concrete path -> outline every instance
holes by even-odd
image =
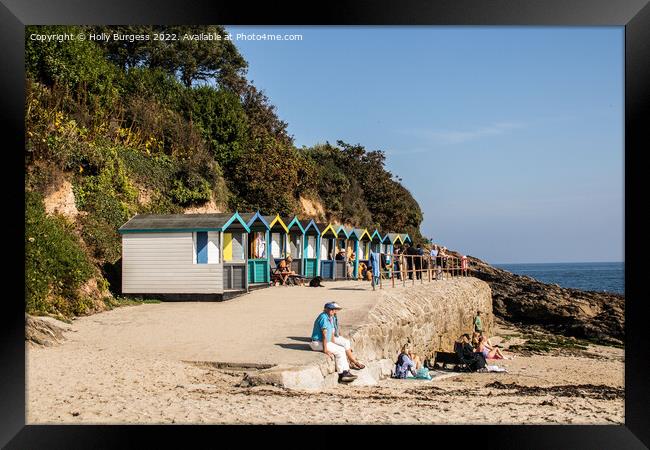
[[[146,359],[271,364],[307,365],[321,361],[326,357],[321,353],[311,351],[308,345],[314,320],[327,301],[337,301],[344,309],[338,314],[343,336],[349,336],[351,329],[361,324],[379,297],[378,292],[373,292],[368,282],[346,281],[326,282],[324,288],[288,287],[279,286],[258,290],[225,302],[188,302],[149,304],[120,308],[73,321],[73,332],[67,334],[68,341],[64,346],[75,346],[79,350]]]

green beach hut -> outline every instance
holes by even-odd
[[[247,249],[248,261],[248,272],[249,284],[252,286],[268,285],[270,278],[270,254],[269,250],[270,234],[270,225],[262,214],[258,211],[255,213],[244,213],[240,215],[246,222],[249,228],[249,236]]]
[[[303,269],[304,276],[310,278],[320,275],[319,255],[320,251],[320,231],[317,224],[314,220],[302,220],[301,224],[304,231]]]
[[[288,234],[288,245],[287,254],[292,256],[291,269],[299,275],[303,275],[303,266],[304,244],[305,231],[298,217],[294,216],[293,218],[286,218],[282,220],[287,224]]]

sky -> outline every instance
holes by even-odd
[[[339,140],[386,152],[386,169],[402,178],[402,182],[423,209],[422,233],[444,246],[495,263],[624,261],[624,27],[258,27],[225,27],[248,64],[248,78],[269,97],[298,147]],[[249,40],[236,35],[300,34],[303,40]]]

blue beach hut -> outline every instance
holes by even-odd
[[[335,268],[336,262],[335,258],[336,254],[336,241],[338,236],[337,231],[332,224],[322,223],[317,223],[318,228],[321,230],[319,255],[320,261],[320,276],[325,279],[336,279],[336,272]]]

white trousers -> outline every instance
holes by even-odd
[[[345,350],[350,349],[350,342],[346,338],[340,337],[334,337],[334,342],[327,342],[327,350],[334,354],[336,367],[338,373],[341,373],[350,369]],[[311,341],[310,346],[313,351],[323,351],[323,345],[322,341]]]

